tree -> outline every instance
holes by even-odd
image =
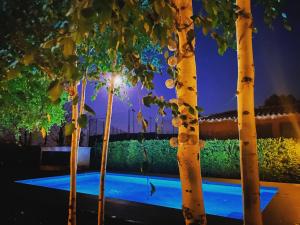
[[[21,70],[28,65],[33,65],[44,71],[53,81],[50,85],[48,91],[50,97],[53,102],[57,102],[64,88],[66,89],[72,101],[72,122],[66,125],[66,134],[72,136],[70,164],[71,168],[71,184],[69,202],[69,224],[76,224],[76,164],[78,141],[78,121],[80,126],[84,115],[81,115],[77,121],[78,113],[78,102],[77,85],[82,76],[79,69],[80,59],[75,49],[78,44],[82,43],[86,36],[93,35],[93,30],[96,24],[98,30],[102,33],[107,30],[111,30],[110,37],[107,39],[109,44],[108,49],[104,54],[111,54],[112,50],[120,46],[117,53],[121,55],[120,60],[127,64],[127,74],[131,76],[130,82],[134,84],[139,80],[143,80],[143,84],[147,87],[152,87],[153,71],[154,68],[150,65],[142,65],[138,54],[132,50],[137,38],[134,28],[139,25],[138,29],[147,30],[151,30],[145,28],[144,23],[139,22],[144,19],[140,16],[140,12],[135,6],[137,2],[118,3],[110,2],[96,2],[91,8],[91,1],[73,1],[69,10],[66,14],[68,18],[64,16],[58,15],[64,9],[55,11],[52,7],[58,2],[48,2],[46,1],[39,4],[28,4],[24,6],[28,15],[33,14],[38,22],[32,24],[30,20],[25,20],[24,25],[20,29],[22,32],[22,39],[29,40],[29,47],[27,43],[19,45],[13,38],[9,38],[4,51],[15,54],[5,59],[3,64],[7,69],[4,73],[3,78],[19,75]],[[16,11],[21,10],[19,6],[22,2],[16,1],[11,4],[8,15],[13,15]],[[120,12],[117,16],[122,17],[120,21],[114,20],[116,11]],[[119,67],[114,68],[110,71],[121,71],[123,67],[121,63]],[[122,35],[120,35],[119,25],[123,23],[128,25],[122,28]],[[154,32],[155,35],[161,30],[159,24],[155,24],[158,31]],[[105,64],[101,64],[107,67],[100,72],[104,72],[108,68]],[[34,35],[30,35],[30,30],[34,30]],[[13,61],[14,55],[18,56],[17,60]],[[34,12],[43,12],[37,16]],[[122,44],[126,42],[126,48],[122,47]],[[133,15],[129,21],[128,14]],[[106,57],[106,59],[111,59],[111,57]],[[104,4],[109,7],[103,7]],[[5,34],[4,37],[10,36]],[[149,74],[150,78],[146,79]],[[149,15],[153,19],[153,15]],[[40,44],[42,48],[38,48]],[[51,17],[48,17],[50,12]]]
[[[44,134],[49,131],[52,126],[56,125],[60,126],[65,120],[65,114],[64,105],[67,101],[65,93],[58,104],[52,104],[48,96],[47,89],[51,81],[41,72],[34,68],[29,68],[25,71],[23,71],[21,76],[13,79],[1,81],[0,84],[0,127],[6,130],[10,130],[15,136],[19,136],[21,131],[24,130],[30,132],[42,131]]]
[[[253,25],[253,19],[251,11],[251,0],[237,0],[236,3],[237,7],[236,36],[238,67],[237,98],[238,106],[238,121],[240,153],[241,175],[243,194],[243,201],[244,223],[247,225],[258,225],[263,224],[262,217],[260,210],[260,190],[259,177],[258,162],[257,143],[254,104],[254,65],[252,41]],[[260,1],[265,7],[265,22],[270,24],[279,14],[280,1],[276,2]],[[290,30],[286,20],[286,14],[282,12],[283,22],[285,27]]]
[[[122,50],[126,49],[126,51],[131,50],[134,54],[135,66],[146,66],[142,67],[143,71],[142,76],[137,76],[136,71],[131,71],[127,68],[121,51],[116,51],[120,49],[115,46],[111,46],[111,43],[108,42],[106,47],[101,52],[107,53],[105,58],[111,59],[102,64],[102,69],[105,65],[107,69],[111,74],[109,81],[108,96],[107,108],[105,124],[105,128],[103,136],[102,149],[101,165],[100,170],[100,183],[99,187],[98,208],[98,225],[104,224],[104,217],[105,195],[104,197],[105,187],[106,166],[107,160],[109,139],[111,122],[112,113],[113,99],[114,95],[119,93],[118,86],[117,88],[115,84],[117,79],[123,79],[124,83],[126,78],[129,83],[134,86],[135,86],[139,80],[146,88],[151,89],[154,87],[152,82],[153,76],[153,70],[155,71],[157,65],[158,67],[157,59],[154,54],[150,57],[148,56],[148,52],[150,49],[155,50],[151,52],[153,53],[158,47],[152,44],[150,40],[142,32],[136,31],[136,40],[134,44],[127,50],[125,45]],[[106,34],[110,35],[112,31],[108,28],[106,28],[110,30],[103,34],[104,38]],[[148,80],[144,73],[147,72]],[[112,49],[116,49],[115,51],[111,51]],[[143,123],[146,124],[145,120],[141,119],[145,122]]]
[[[238,111],[238,124],[240,144],[241,177],[242,183],[243,195],[244,223],[247,225],[262,224],[262,220],[260,208],[259,180],[256,132],[254,108],[254,66],[252,44],[252,32],[256,30],[253,26],[253,20],[251,12],[251,0],[221,1],[208,1],[204,0],[204,6],[211,12],[208,16],[212,22],[208,29],[212,29],[211,36],[216,40],[219,47],[219,53],[224,53],[228,46],[233,47],[236,45],[238,62],[238,81],[237,89]],[[256,2],[264,6],[264,20],[270,27],[273,20],[277,18],[280,13],[281,1],[269,1],[259,0]],[[285,13],[281,13],[284,25],[289,31],[290,28],[287,22],[287,17]],[[233,37],[235,27],[236,33],[236,41]]]
[[[238,102],[238,122],[239,136],[241,171],[241,175],[243,194],[244,216],[244,221],[246,225],[263,225],[260,209],[260,190],[258,164],[257,144],[254,105],[254,66],[252,44],[253,21],[252,17],[250,0],[237,0],[237,5],[240,11],[236,23],[237,48],[238,70],[237,100]]]
[[[60,68],[60,62],[62,54],[58,54],[59,47],[55,49],[45,48],[40,48],[40,45],[52,38],[57,33],[63,31],[63,27],[67,24],[59,22],[65,21],[65,15],[69,7],[69,0],[60,1],[54,0],[55,1],[42,0],[34,2],[31,2],[19,0],[3,0],[0,4],[1,29],[0,46],[0,80],[6,79],[10,79],[19,75],[23,68],[29,65],[34,65],[52,79],[55,79],[58,71],[52,68]]]
[[[176,15],[176,20],[178,40],[178,46],[177,57],[173,59],[178,61],[177,67],[178,71],[176,90],[178,101],[179,111],[178,142],[178,150],[177,157],[182,190],[182,208],[186,224],[207,224],[206,220],[202,186],[202,180],[200,168],[200,160],[199,131],[197,107],[197,83],[195,57],[194,47],[195,48],[194,30],[192,17],[193,15],[192,1],[174,1],[177,14]],[[169,65],[172,65],[171,58],[169,58]]]
[[[108,148],[109,139],[111,123],[112,110],[113,102],[113,97],[115,89],[115,85],[116,75],[114,72],[111,77],[110,86],[108,90],[108,96],[107,109],[105,123],[105,128],[103,136],[102,149],[102,153],[100,171],[100,183],[99,188],[98,209],[98,225],[100,225],[104,224],[104,207],[105,201],[104,190],[105,184],[104,186],[105,181],[106,169],[107,160]]]
[[[140,3],[131,1],[114,3],[108,1],[104,3],[107,7],[104,8],[96,2],[91,8],[82,9],[82,14],[86,15],[91,20],[95,21],[95,26],[100,32],[101,45],[99,45],[94,50],[104,56],[100,61],[98,73],[105,74],[104,78],[104,84],[109,83],[107,113],[105,131],[103,140],[102,157],[100,180],[98,215],[98,224],[103,224],[104,220],[104,186],[106,167],[106,160],[108,148],[109,134],[112,106],[112,102],[115,88],[114,81],[116,74],[126,78],[129,83],[134,86],[140,81],[147,89],[153,89],[153,76],[156,69],[157,60],[146,54],[147,50],[151,49],[152,45],[147,35],[151,32],[150,25],[142,20],[147,17],[154,18],[153,15],[147,15],[148,10],[147,6]],[[89,33],[92,37],[98,34],[93,30]],[[160,23],[156,23],[156,29],[160,29]],[[163,30],[152,32],[156,35]],[[105,78],[111,73],[110,80]],[[116,15],[119,20],[113,19]],[[141,17],[142,14],[147,16]]]
[[[77,152],[78,143],[77,136],[78,121],[77,123],[78,111],[76,100],[77,83],[80,78],[76,63],[77,59],[75,52],[75,43],[81,38],[81,33],[73,32],[71,25],[76,28],[80,29],[84,26],[76,24],[76,17],[71,18],[69,23],[65,15],[72,14],[67,11],[70,7],[70,1],[50,1],[44,0],[29,3],[25,1],[14,0],[16,1],[1,1],[3,16],[10,19],[5,19],[1,20],[1,27],[4,27],[1,43],[1,53],[6,57],[1,57],[0,63],[1,65],[1,79],[9,79],[21,75],[23,70],[29,66],[33,66],[43,71],[52,81],[49,85],[48,93],[53,103],[58,103],[65,88],[73,102],[72,113],[72,123],[66,126],[66,134],[72,134],[71,154],[70,161],[71,182],[69,216],[68,224],[76,225],[76,186]],[[14,33],[13,29],[17,29]]]
[[[253,17],[252,19],[250,0],[223,1],[215,0],[202,0],[205,13],[201,13],[197,16],[194,16],[194,22],[203,26],[202,30],[205,35],[210,33],[212,38],[216,40],[220,54],[224,53],[228,47],[237,48],[238,56],[238,85],[237,89],[238,109],[238,122],[240,141],[241,171],[243,194],[244,220],[244,224],[262,224],[262,220],[260,210],[259,185],[256,139],[255,117],[254,112],[254,69],[252,43],[252,32],[257,30],[253,26]],[[287,30],[291,30],[287,20],[287,15],[281,11],[282,1],[273,1],[257,0],[256,2],[264,7],[264,22],[271,27],[274,20],[280,15],[284,26]],[[236,41],[233,35],[236,33]]]
[[[268,107],[276,106],[279,107],[293,107],[293,105],[297,104],[297,100],[294,96],[289,94],[290,95],[278,95],[274,94],[270,96],[269,96],[265,101],[263,106]]]

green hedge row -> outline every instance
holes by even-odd
[[[168,140],[145,140],[143,145],[135,139],[128,141],[118,141],[109,143],[108,165],[107,166],[108,170],[138,172],[140,171],[144,158],[143,146],[146,149],[149,161],[148,172],[155,173],[159,173],[178,174],[178,169],[176,155],[176,149],[171,147]],[[286,182],[300,183],[300,144],[292,139],[277,138],[277,139],[270,138],[266,139],[259,139],[258,144],[260,175],[261,180],[269,181]],[[203,176],[209,177],[240,178],[239,148],[237,140],[207,140],[205,146],[201,153],[201,167]],[[99,145],[96,151],[98,159],[100,146]]]

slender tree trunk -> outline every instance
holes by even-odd
[[[200,163],[199,128],[198,122],[194,123],[189,123],[192,121],[198,121],[198,113],[195,109],[197,105],[197,90],[196,69],[194,49],[195,45],[195,39],[188,45],[187,33],[192,31],[194,29],[191,18],[193,14],[192,4],[192,0],[176,0],[174,2],[178,10],[178,12],[176,20],[179,27],[185,27],[185,25],[189,24],[186,28],[178,29],[179,43],[179,61],[177,68],[179,69],[178,80],[179,85],[177,85],[176,90],[179,103],[179,111],[181,116],[188,117],[185,121],[189,124],[186,128],[183,124],[179,126],[178,135],[178,151],[177,155],[182,191],[182,207],[186,225],[205,225],[206,223],[202,185],[202,181]],[[191,114],[191,107],[195,111]]]
[[[251,13],[251,4],[250,0],[236,0],[237,5],[241,11],[236,22],[238,70],[237,98],[238,104],[238,121],[240,153],[241,175],[243,194],[243,200],[244,222],[245,225],[262,225],[262,218],[260,210],[260,198],[259,179],[258,160],[257,147],[256,130],[254,104],[254,67],[252,41],[252,32],[253,28],[252,25],[253,21]]]
[[[44,139],[44,146],[48,145],[47,144],[48,136],[47,132]]]
[[[87,83],[86,76],[82,79],[81,94],[80,102],[79,111],[79,115],[81,116],[83,114],[84,110],[85,99],[86,85]],[[78,125],[78,132],[77,136],[78,140],[78,147],[80,143],[81,128]]]
[[[108,149],[110,130],[111,125],[112,107],[113,103],[114,87],[115,74],[113,74],[112,77],[110,87],[108,93],[108,99],[107,110],[106,115],[105,128],[103,136],[102,149],[101,165],[100,172],[100,184],[98,202],[98,225],[103,225],[104,223],[104,210],[105,198],[104,194],[105,190],[105,181],[106,169],[107,159]]]
[[[78,117],[78,103],[74,105],[72,105],[72,122],[74,123],[75,127],[75,128],[72,134],[71,146],[70,163],[70,185],[69,200],[68,221],[68,225],[76,225],[76,185],[77,165],[77,161],[78,141],[78,121],[77,123]],[[70,87],[72,95],[72,100],[78,93],[77,88],[77,84],[73,83],[71,87]]]

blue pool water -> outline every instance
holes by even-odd
[[[141,203],[180,209],[182,204],[181,199],[181,189],[179,179],[173,178],[153,177],[111,173],[107,173],[106,182],[105,196],[109,198],[118,199]],[[241,186],[237,184],[233,184],[214,182],[203,181],[203,187],[206,212],[209,214],[237,219],[243,219],[242,204],[242,195]],[[77,175],[77,192],[86,194],[98,195],[99,189],[99,173],[93,172],[95,173],[85,173]],[[58,176],[54,177],[41,178],[17,181],[19,183],[45,187],[63,190],[69,190],[69,176]],[[278,189],[271,187],[261,187],[261,212],[268,205],[274,195],[277,193]],[[149,182],[151,182],[155,187],[156,191],[151,196],[150,194],[151,190]]]

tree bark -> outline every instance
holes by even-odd
[[[85,97],[86,88],[87,80],[85,75],[83,79],[82,78],[81,94],[80,102],[79,111],[79,116],[81,116],[82,115],[84,111]],[[77,136],[78,142],[78,147],[80,143],[81,129],[78,125],[78,132]]]
[[[77,161],[78,141],[78,121],[77,123],[78,117],[78,103],[74,105],[72,105],[72,122],[74,123],[75,127],[74,131],[72,133],[71,149],[70,160],[70,185],[69,200],[68,221],[68,225],[76,225],[76,185],[77,165]],[[77,84],[74,82],[70,88],[72,90],[70,90],[73,95],[72,96],[72,100],[78,93],[77,88]]]
[[[257,150],[256,127],[255,121],[254,98],[254,66],[252,42],[253,22],[251,11],[251,0],[237,0],[236,2],[240,11],[236,24],[237,46],[238,70],[237,98],[238,112],[239,145],[240,147],[240,162],[243,197],[244,225],[262,225],[262,218],[260,210],[260,196],[259,181],[258,158]]]
[[[115,75],[113,72],[110,85],[108,93],[108,99],[107,110],[106,115],[105,128],[103,136],[102,149],[101,165],[100,172],[100,185],[99,189],[98,206],[98,225],[103,225],[104,223],[104,210],[105,198],[104,194],[105,190],[105,181],[106,169],[107,159],[108,149],[110,130],[111,125],[112,107],[113,103],[114,87]]]
[[[205,225],[207,224],[206,220],[203,195],[200,162],[199,132],[198,117],[198,113],[196,109],[197,103],[197,90],[196,69],[194,49],[195,47],[195,39],[188,45],[188,32],[194,29],[191,17],[193,15],[192,0],[176,0],[174,2],[178,10],[176,18],[176,22],[181,29],[178,29],[179,45],[179,62],[177,66],[179,71],[178,76],[178,83],[181,85],[177,85],[176,92],[179,103],[179,111],[181,116],[186,116],[188,125],[186,128],[183,124],[179,126],[178,135],[178,151],[177,155],[182,191],[182,207],[186,225]],[[191,124],[190,122],[194,120],[198,122]],[[191,113],[190,108],[194,109],[194,113]]]
[[[48,136],[47,132],[44,139],[44,146],[48,145],[47,144]]]

